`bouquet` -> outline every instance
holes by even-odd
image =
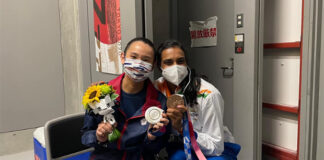
[[[103,84],[99,84],[97,85],[93,85],[88,88],[85,93],[83,97],[82,102],[83,105],[86,110],[91,110],[96,114],[102,115],[105,123],[109,122],[113,127],[116,122],[114,116],[113,117],[114,109],[112,108],[115,104],[114,101],[119,95],[115,93],[115,91],[112,87],[111,85]],[[112,142],[116,140],[120,137],[120,133],[118,129],[114,128],[112,133],[109,134],[108,137],[109,142]]]

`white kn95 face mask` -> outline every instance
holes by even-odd
[[[165,79],[173,84],[177,86],[181,83],[188,74],[188,70],[186,66],[180,65],[175,65],[162,69],[162,74]]]

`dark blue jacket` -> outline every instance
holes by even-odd
[[[104,159],[115,160],[125,159],[129,160],[148,159],[154,159],[154,154],[158,153],[165,145],[167,141],[168,135],[172,126],[168,125],[164,135],[156,138],[153,142],[147,139],[147,131],[150,123],[146,122],[144,115],[147,108],[152,106],[156,106],[161,108],[166,111],[166,98],[159,92],[155,89],[150,80],[146,80],[146,102],[140,109],[136,111],[132,117],[128,118],[126,116],[121,109],[119,109],[120,100],[120,96],[116,100],[116,105],[112,108],[116,109],[114,114],[117,124],[117,129],[121,132],[121,136],[117,141],[109,143],[108,141],[105,143],[99,143],[96,138],[96,130],[98,126],[103,120],[103,116],[94,114],[92,111],[86,111],[85,116],[84,125],[82,129],[82,143],[85,145],[90,146],[95,148],[95,151],[91,154],[91,159]],[[116,90],[116,94],[121,95],[121,82],[125,74],[122,75],[111,81],[107,84],[114,86],[112,87]]]

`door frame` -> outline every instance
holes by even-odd
[[[303,28],[302,41],[302,57],[301,61],[302,67],[301,95],[300,108],[299,150],[299,159],[314,159],[319,158],[318,154],[324,154],[316,151],[320,148],[317,148],[319,144],[317,139],[320,139],[318,132],[320,126],[318,121],[320,117],[319,113],[319,109],[324,107],[319,105],[320,77],[320,68],[321,52],[323,52],[321,47],[323,44],[322,40],[324,36],[323,33],[324,26],[322,24],[323,12],[322,14],[323,6],[323,0],[304,0]]]
[[[257,120],[256,124],[257,129],[256,130],[257,134],[256,147],[256,159],[262,159],[262,122],[263,110],[262,112],[263,106],[263,69],[264,49],[264,0],[259,0],[259,8],[258,33],[259,43],[257,47],[258,47],[258,62],[257,66],[258,70],[257,92],[258,90],[257,105]]]

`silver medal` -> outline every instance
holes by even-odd
[[[145,113],[145,118],[147,121],[148,122],[151,124],[155,124],[159,122],[160,122],[160,120],[162,117],[163,110],[157,107],[153,106],[149,108],[148,108]]]

